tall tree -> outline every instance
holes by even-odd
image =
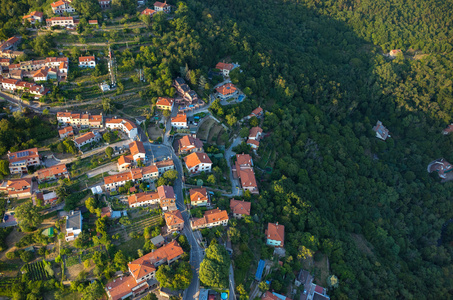
[[[18,221],[19,228],[23,231],[30,231],[34,228],[40,223],[41,219],[40,215],[36,208],[31,201],[29,201],[17,207],[15,211],[15,216]]]
[[[200,269],[199,276],[202,283],[208,286],[215,288],[227,288],[228,284],[230,261],[229,255],[224,246],[217,244],[212,244],[206,249],[206,253],[205,257],[200,265]]]

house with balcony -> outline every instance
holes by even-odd
[[[69,180],[69,173],[66,167],[66,164],[57,164],[59,165],[55,165],[48,168],[41,169],[37,171],[38,182],[41,183],[46,181],[59,179],[64,178],[68,178]]]
[[[188,135],[184,135],[181,139],[178,140],[178,148],[177,150],[179,154],[183,154],[195,152],[203,152],[203,142],[199,139]]]
[[[66,230],[65,239],[67,242],[75,240],[80,234],[82,231],[82,222],[83,218],[81,212],[79,211],[71,211],[69,215],[67,216],[66,217]]]
[[[142,161],[142,162],[146,162],[146,150],[145,150],[143,142],[139,141],[135,141],[130,144],[129,143],[129,147],[131,154],[132,157],[135,162]]]
[[[156,180],[158,177],[158,172],[156,166],[147,166],[140,168],[134,168],[130,170],[120,173],[104,177],[104,187],[106,191],[112,191],[117,189],[118,187],[123,186],[129,181],[135,182],[139,180],[145,181]]]
[[[74,13],[75,11],[75,9],[70,5],[70,1],[63,0],[59,0],[59,1],[51,3],[51,7],[54,14],[57,14],[62,15],[65,13]]]
[[[29,24],[41,23],[43,19],[43,13],[38,11],[34,11],[29,14],[22,17],[24,21],[27,20],[31,23]]]
[[[4,191],[7,193],[7,197],[10,198],[24,199],[25,198],[31,198],[37,189],[37,185],[33,178],[20,178],[18,179],[11,179],[3,182],[0,187],[0,191]]]
[[[155,275],[157,268],[165,263],[169,265],[179,259],[184,253],[177,241],[173,241],[129,263],[128,268],[130,275],[115,279],[107,284],[105,289],[109,298],[113,300],[125,299],[131,297],[133,298],[141,295],[149,290],[151,286],[147,283],[155,279]]]
[[[233,217],[240,219],[244,217],[245,216],[250,216],[251,206],[251,202],[247,202],[243,200],[239,200],[231,199],[230,202],[230,207]]]
[[[229,72],[234,69],[234,65],[232,64],[222,62],[218,62],[215,68],[221,71],[223,75],[224,76],[228,77],[229,76]]]
[[[201,218],[192,218],[191,221],[191,226],[193,230],[201,229],[206,228],[211,228],[217,226],[227,226],[229,218],[226,210],[221,210],[217,208],[218,209],[209,210],[204,212],[204,216]]]
[[[189,192],[190,194],[191,205],[194,206],[208,206],[210,205],[209,196],[207,192],[207,189],[203,187],[199,188],[191,188]]]
[[[157,108],[163,110],[167,110],[172,111],[172,110],[174,106],[174,98],[166,97],[159,97],[156,103]]]
[[[278,222],[276,223],[268,223],[268,226],[265,232],[266,238],[266,244],[270,246],[277,247],[284,247],[284,238],[285,234],[284,229],[284,225],[279,225]]]
[[[216,87],[217,97],[222,100],[226,100],[236,96],[238,95],[238,90],[232,83],[228,83],[223,85],[222,86]]]
[[[156,1],[154,4],[154,9],[157,13],[158,12],[170,13],[171,9],[171,6],[165,2],[160,2]]]
[[[197,174],[203,172],[211,172],[212,162],[209,157],[206,153],[205,153],[194,152],[183,158],[186,166],[188,170],[191,174]]]
[[[180,231],[183,230],[184,226],[184,221],[183,217],[181,213],[177,208],[176,210],[168,211],[164,212],[164,216],[166,223],[168,232]]]
[[[101,136],[99,134],[91,132],[87,132],[78,137],[74,139],[74,143],[76,147],[80,150],[83,146],[91,143],[100,141],[101,140]]]
[[[67,126],[59,130],[59,135],[61,139],[63,139],[67,137],[74,136],[74,131],[72,127],[73,126]]]
[[[91,68],[95,68],[96,66],[96,61],[95,56],[83,56],[79,57],[79,67],[85,68],[87,67]]]
[[[162,209],[162,210],[166,211],[167,210],[176,210],[176,196],[174,190],[172,186],[162,185],[157,188],[158,195],[160,200],[160,205]]]
[[[37,148],[33,148],[11,153],[9,151],[7,155],[9,163],[9,169],[11,174],[23,173],[27,173],[29,167],[34,166],[39,166],[41,163]]]

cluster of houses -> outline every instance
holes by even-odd
[[[253,194],[259,194],[259,192],[254,172],[253,167],[253,160],[249,154],[236,154],[236,161],[232,168],[233,178],[238,178],[241,186],[244,191],[248,191]]]
[[[157,13],[159,12],[170,13],[171,11],[171,5],[167,4],[165,0],[165,2],[161,2],[157,1],[154,4],[154,9],[147,8],[140,13],[143,15],[147,15],[151,17]]]
[[[176,89],[178,95],[175,99],[176,104],[179,104],[180,106],[179,110],[183,112],[189,110],[193,110],[202,106],[206,103],[199,97],[197,93],[188,86],[183,78],[179,77],[174,80],[174,86]]]
[[[34,197],[34,200],[42,200],[44,205],[56,203],[57,198],[55,193],[46,193],[39,191],[38,184],[48,181],[65,178],[69,178],[69,173],[65,164],[59,164],[46,168],[39,169],[36,173],[34,177],[23,178],[7,180],[1,184],[0,189],[1,190],[6,192],[8,198],[17,198],[21,199]],[[9,169],[11,174],[22,174],[27,173],[29,168],[41,166],[41,160],[37,148],[33,148],[12,153],[8,152]]]
[[[24,54],[24,52],[22,51],[17,51],[17,48],[20,43],[22,37],[18,36],[13,36],[7,40],[0,43],[0,57],[3,58],[15,58]]]
[[[66,57],[47,57],[46,59],[25,61],[15,64],[11,64],[11,59],[2,59],[2,66],[1,71],[4,78],[20,80],[27,78],[32,78],[35,82],[44,81],[51,79],[62,81],[67,79],[69,68],[69,59]],[[9,86],[3,86],[4,89],[13,90],[17,88],[14,84]]]
[[[73,128],[83,129],[84,128],[105,128],[113,130],[119,130],[123,132],[131,139],[136,139],[138,132],[137,124],[129,120],[120,118],[106,118],[101,114],[97,115],[93,115],[87,112],[85,113],[59,112],[57,114],[57,120],[61,128],[59,131],[60,138],[65,138],[74,135]],[[84,135],[88,135],[82,140],[86,141],[91,139],[95,140],[99,138],[91,132]]]
[[[174,240],[147,254],[129,263],[128,268],[130,275],[115,279],[107,284],[105,289],[109,298],[113,300],[125,299],[129,297],[136,297],[147,292],[151,288],[155,287],[158,283],[155,278],[158,267],[164,264],[170,265],[174,262],[181,258],[184,253],[178,242]]]

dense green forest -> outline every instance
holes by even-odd
[[[346,1],[208,1],[190,1],[189,5],[200,18],[195,26],[204,36],[205,64],[212,55],[218,59],[229,56],[240,63],[243,73],[232,74],[232,78],[243,88],[250,88],[253,98],[270,112],[265,117],[265,130],[273,133],[263,144],[278,151],[271,182],[262,186],[262,193],[252,210],[263,222],[278,221],[286,225],[288,254],[295,258],[306,248],[328,254],[332,273],[340,278],[340,286],[332,291],[332,299],[437,299],[451,297],[453,283],[452,278],[451,246],[439,243],[442,225],[453,216],[451,201],[451,183],[440,184],[436,174],[428,175],[426,165],[435,158],[444,157],[451,161],[452,137],[440,135],[442,129],[451,119],[452,91],[451,20],[451,3],[413,1],[409,3],[401,1],[350,2]],[[371,128],[379,118],[390,130],[393,137],[386,142],[375,139]],[[393,48],[401,48],[406,55],[391,61],[382,55]],[[366,238],[371,248],[358,247],[357,237]],[[199,67],[189,60],[189,68]],[[239,114],[248,112],[232,109]]]
[[[306,248],[327,254],[330,262],[330,272],[339,277],[339,287],[330,291],[333,299],[451,299],[453,291],[453,248],[448,244],[452,239],[451,224],[441,237],[442,225],[453,216],[451,183],[440,183],[437,176],[426,172],[427,163],[443,156],[452,163],[453,136],[442,136],[441,131],[452,119],[453,99],[452,2],[412,0],[376,1],[299,1],[237,0],[233,1],[191,0],[186,3],[178,3],[174,19],[157,18],[151,26],[155,35],[151,45],[142,48],[138,54],[128,52],[118,53],[121,68],[138,64],[143,66],[149,86],[148,97],[172,95],[171,81],[186,63],[189,70],[189,84],[196,85],[201,75],[207,76],[208,69],[227,56],[241,64],[242,73],[234,70],[231,75],[233,82],[250,95],[249,100],[235,107],[222,109],[222,114],[242,117],[259,104],[267,110],[263,128],[272,135],[262,141],[260,148],[273,150],[277,153],[270,181],[261,182],[261,196],[252,204],[252,212],[261,223],[278,221],[286,226],[286,253],[294,260],[285,260],[295,269],[301,265],[296,262]],[[11,35],[20,19],[9,18],[33,6],[23,0],[18,2],[2,1],[0,18],[3,36]],[[388,127],[392,137],[385,142],[376,139],[371,129],[379,118]],[[30,135],[28,127],[11,139],[5,136],[5,151]],[[402,48],[404,55],[392,60],[382,55],[394,48]],[[11,125],[2,121],[5,130]]]

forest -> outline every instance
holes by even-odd
[[[309,250],[313,253],[319,251],[329,256],[331,273],[339,277],[339,286],[331,291],[332,299],[436,299],[452,297],[453,275],[451,237],[441,236],[442,226],[453,214],[451,202],[451,183],[440,183],[437,175],[426,173],[426,165],[434,159],[442,157],[452,161],[452,136],[442,136],[441,131],[451,120],[452,91],[451,16],[450,2],[400,1],[235,1],[223,2],[208,0],[202,2],[189,0],[188,5],[200,18],[195,26],[203,32],[206,57],[213,52],[218,60],[228,57],[241,64],[242,73],[232,72],[231,79],[243,89],[250,88],[251,98],[267,110],[263,130],[273,134],[261,142],[278,152],[270,184],[262,183],[262,192],[252,209],[262,223],[278,221],[286,226],[287,252],[293,259],[293,264]],[[393,136],[385,142],[376,139],[371,129],[381,119]],[[404,54],[392,60],[382,55],[395,48],[401,49]],[[189,61],[189,68],[195,68],[194,62]]]
[[[329,292],[333,299],[451,299],[453,291],[453,267],[452,258],[453,222],[442,232],[443,225],[453,217],[451,182],[441,183],[437,174],[427,174],[426,167],[430,161],[443,157],[452,162],[453,137],[441,135],[441,131],[452,120],[453,106],[452,3],[447,1],[398,0],[354,1],[289,0],[283,1],[254,0],[216,1],[191,0],[178,3],[173,20],[158,19],[151,25],[156,37],[136,55],[125,50],[119,60],[122,66],[139,64],[143,66],[149,86],[148,98],[172,94],[171,81],[186,64],[189,71],[189,84],[193,86],[219,61],[226,58],[239,62],[242,72],[231,72],[232,81],[248,94],[249,101],[230,108],[217,109],[215,113],[239,119],[259,104],[266,110],[263,129],[271,134],[260,146],[277,152],[270,180],[261,182],[261,194],[252,204],[253,218],[263,224],[277,221],[286,226],[286,262],[295,272],[300,265],[299,260],[307,253],[321,252],[329,256],[330,272],[339,278],[339,286]],[[11,36],[19,20],[16,16],[35,4],[23,1],[1,1],[0,37]],[[29,126],[5,139],[4,152],[30,136]],[[386,142],[376,139],[372,128],[379,119],[390,130],[391,136]],[[404,53],[393,60],[383,55],[396,48]],[[1,122],[4,129],[9,129],[14,119]]]

